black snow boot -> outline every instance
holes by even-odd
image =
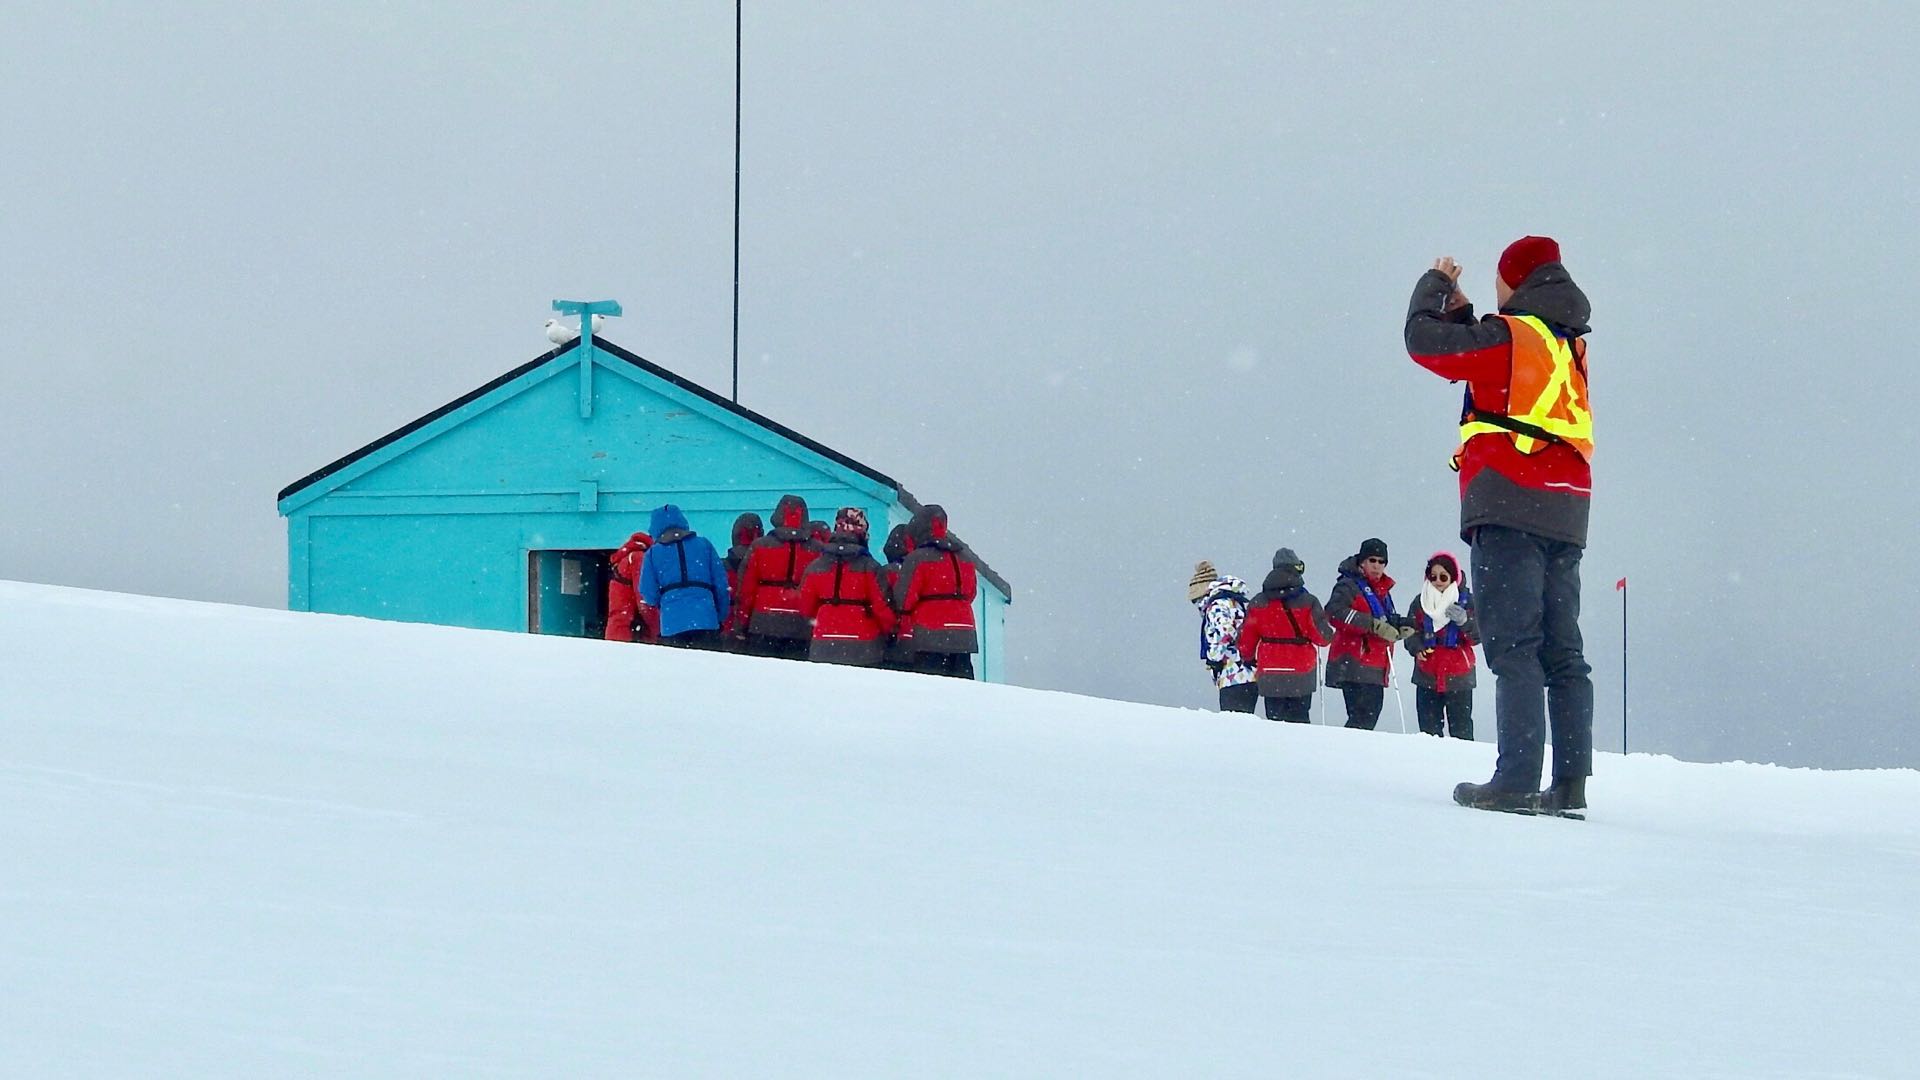
[[[1539,812],[1541,793],[1533,791],[1514,791],[1494,787],[1489,784],[1468,783],[1458,784],[1454,790],[1454,800],[1461,805],[1471,808],[1521,814],[1533,814]]]
[[[1540,808],[1542,812],[1560,814],[1570,811],[1584,811],[1587,807],[1585,792],[1585,776],[1565,779],[1556,779],[1551,786],[1540,794]]]

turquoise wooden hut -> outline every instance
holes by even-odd
[[[752,510],[767,518],[779,495],[792,491],[826,520],[839,505],[866,508],[877,543],[921,505],[898,481],[588,332],[522,365],[287,486],[277,499],[288,526],[289,609],[458,626],[599,637],[607,609],[608,557],[631,533],[647,529],[650,510],[667,501],[681,506],[695,529],[724,549],[735,516]],[[1012,588],[982,560],[977,616],[981,646],[975,665],[981,679],[1004,682],[1004,625]]]

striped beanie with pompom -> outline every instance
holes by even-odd
[[[1206,560],[1200,560],[1195,566],[1189,587],[1189,600],[1196,603],[1205,597],[1212,583],[1218,579],[1219,575],[1211,562]]]

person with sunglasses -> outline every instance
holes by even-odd
[[[1334,633],[1327,660],[1326,686],[1341,689],[1347,711],[1346,727],[1372,730],[1377,726],[1390,678],[1393,646],[1414,631],[1395,610],[1391,592],[1395,582],[1386,573],[1389,552],[1383,539],[1371,538],[1362,543],[1358,552],[1342,562],[1325,608]]]
[[[1473,739],[1472,710],[1476,663],[1474,646],[1480,637],[1471,594],[1461,578],[1458,562],[1452,554],[1440,551],[1429,558],[1426,567],[1426,581],[1410,613],[1415,633],[1404,643],[1416,662],[1411,680],[1416,688],[1416,711],[1421,732],[1438,737],[1447,734],[1469,741]]]

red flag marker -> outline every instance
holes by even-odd
[[[1627,753],[1628,701],[1628,645],[1627,598],[1625,594],[1627,586],[1627,577],[1623,576],[1616,582],[1616,591],[1620,592],[1622,597],[1622,754]]]

